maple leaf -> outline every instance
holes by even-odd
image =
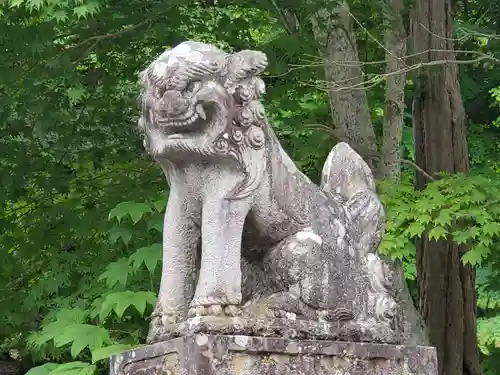
[[[159,232],[163,232],[164,223],[164,219],[162,216],[158,215],[156,215],[156,216],[149,220],[148,221],[148,230],[154,229]]]
[[[99,320],[104,321],[110,312],[114,310],[119,319],[121,318],[126,310],[132,305],[141,315],[143,315],[148,304],[154,306],[156,302],[156,295],[151,292],[141,291],[137,292],[127,291],[119,292],[108,294],[102,303],[99,315]]]
[[[72,87],[67,90],[67,95],[71,104],[75,105],[79,103],[84,99],[86,95],[86,91],[84,88],[80,87]]]
[[[129,259],[132,264],[132,267],[134,272],[138,270],[143,263],[151,274],[153,274],[157,265],[162,259],[162,253],[163,249],[162,244],[156,243],[147,247],[143,247],[136,250],[135,253],[130,256]]]
[[[129,230],[125,228],[121,227],[113,227],[110,231],[110,233],[109,238],[111,243],[117,243],[118,239],[122,238],[123,244],[128,245],[132,237],[132,232]]]
[[[63,22],[65,22],[68,18],[66,11],[60,9],[55,11],[54,10],[51,14],[51,17],[57,21],[58,23]]]
[[[127,201],[119,204],[110,211],[109,215],[109,219],[116,218],[120,223],[124,216],[129,215],[135,225],[142,217],[146,213],[151,213],[152,211],[151,207],[145,203],[138,203],[134,201]]]
[[[77,357],[80,352],[86,347],[88,346],[90,350],[98,349],[105,343],[110,343],[109,333],[105,328],[87,324],[74,324],[65,327],[58,335],[54,337],[54,343],[56,347],[61,347],[71,343],[73,344],[71,348],[71,353],[73,357]]]
[[[448,231],[444,227],[437,225],[439,226],[436,226],[430,230],[428,235],[429,239],[439,240],[441,238],[446,238],[447,234],[448,236]]]
[[[99,276],[98,281],[106,280],[106,284],[109,288],[113,288],[117,284],[125,286],[127,282],[129,273],[132,271],[129,262],[129,258],[122,258],[117,261],[111,263],[107,266],[105,271]]]

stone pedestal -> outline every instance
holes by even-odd
[[[174,339],[135,349],[112,357],[110,364],[110,375],[397,375],[437,375],[437,358],[435,349],[430,347],[392,345],[357,342],[345,342],[321,340],[293,340],[281,338],[238,336],[222,336],[198,334]]]

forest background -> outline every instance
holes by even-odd
[[[148,316],[154,306],[160,273],[162,216],[169,191],[160,170],[144,152],[137,128],[137,73],[166,48],[188,39],[212,43],[229,51],[255,49],[264,51],[269,59],[265,105],[282,144],[302,170],[316,182],[329,149],[340,140],[346,140],[367,160],[379,181],[379,190],[387,211],[387,228],[380,251],[401,263],[409,289],[428,326],[431,344],[438,346],[442,361],[441,374],[500,374],[500,164],[500,1],[355,0],[349,2],[328,0],[152,1],[126,0],[0,0],[0,166],[0,373],[40,375],[105,375],[108,355],[145,343]],[[441,270],[416,274],[426,268],[432,258]],[[458,339],[443,328],[452,322],[461,323],[450,331],[462,336]],[[444,301],[441,307],[432,304],[432,300]]]

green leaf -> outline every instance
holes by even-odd
[[[81,5],[74,8],[73,11],[74,15],[76,15],[78,19],[82,18],[85,18],[94,14],[98,10],[99,6],[99,4],[95,2],[88,2],[86,3]]]
[[[64,322],[68,324],[75,323],[82,323],[86,321],[88,317],[88,312],[85,311],[78,307],[73,308],[64,308],[58,311],[55,315],[57,321]]]
[[[109,220],[116,217],[119,222],[127,215],[130,216],[134,224],[135,224],[142,218],[145,213],[151,213],[152,211],[150,206],[145,203],[138,203],[134,201],[126,201],[128,202],[123,202],[119,204],[109,212]]]
[[[482,227],[483,232],[492,236],[500,234],[500,223],[498,222],[489,222]]]
[[[95,363],[103,359],[108,359],[113,355],[115,355],[131,349],[134,347],[132,345],[120,344],[115,344],[117,345],[113,345],[101,348],[94,351],[92,351],[92,363]]]
[[[432,220],[432,216],[428,214],[424,213],[425,214],[421,214],[415,218],[415,221],[418,223],[425,225],[429,224]]]
[[[101,303],[99,309],[96,308],[97,315],[99,315],[99,320],[104,323],[106,319],[110,314],[113,310],[113,309],[116,304],[117,303],[107,296],[106,297]]]
[[[405,232],[408,236],[412,238],[415,237],[419,237],[423,234],[425,230],[425,226],[421,223],[417,222],[414,222],[409,225]]]
[[[75,338],[73,342],[70,350],[72,358],[76,359],[81,352],[87,347],[89,343],[87,339],[87,337],[81,336]]]
[[[10,8],[13,8],[18,7],[24,3],[26,1],[24,0],[10,0]]]
[[[463,244],[467,243],[467,242],[470,238],[469,234],[467,232],[463,231],[457,231],[453,232],[453,241],[460,245]]]
[[[470,264],[474,266],[480,265],[483,260],[487,258],[491,251],[489,246],[485,242],[481,242],[477,244],[466,253],[462,257],[462,262],[465,264]]]
[[[44,2],[44,0],[27,0],[26,3],[26,7],[29,9],[33,9],[40,10]]]
[[[125,245],[128,245],[132,237],[132,232],[129,230],[125,228],[121,227],[113,227],[110,231],[110,238],[109,236],[110,243],[114,244],[121,238]]]
[[[417,275],[416,264],[414,260],[411,262],[403,262],[404,275],[406,280],[410,280],[413,281],[417,279]]]
[[[111,310],[114,310],[118,318],[122,318],[125,311],[132,305],[139,312],[142,317],[148,304],[154,306],[156,302],[156,295],[151,292],[141,291],[139,292],[125,291],[123,292],[118,292],[107,295],[101,306],[100,319],[102,322],[108,316]]]
[[[500,347],[500,315],[492,316],[493,317],[479,318],[477,321],[477,326],[478,346],[482,353],[486,355],[491,354],[491,349]]]
[[[130,217],[135,225],[142,217],[145,213],[149,213],[152,212],[150,206],[144,203],[137,203],[131,207],[129,213]]]
[[[111,263],[107,266],[105,271],[99,276],[98,281],[106,280],[106,284],[109,288],[113,288],[117,284],[124,286],[126,285],[128,279],[128,275],[133,272],[129,264],[129,259],[125,258],[122,258],[117,261]]]
[[[464,254],[461,259],[463,264],[469,264],[473,266],[480,264],[481,260],[481,255],[476,252],[470,251],[470,250]]]
[[[58,23],[67,21],[68,17],[66,11],[60,9],[55,11],[51,13],[51,15],[53,19],[55,19]]]
[[[61,365],[54,363],[46,363],[46,364],[32,368],[24,375],[48,375],[55,369]]]
[[[434,221],[434,223],[444,227],[451,225],[451,224],[453,220],[453,214],[452,210],[448,209],[445,209],[441,210],[438,216]]]
[[[85,88],[81,87],[72,87],[67,90],[67,95],[72,105],[75,105],[81,102],[84,98],[86,94]]]
[[[153,202],[153,205],[157,211],[161,213],[162,212],[165,210],[167,202],[167,198],[166,197],[162,199],[159,199]]]
[[[446,238],[448,234],[448,232],[444,227],[440,226],[436,226],[430,230],[428,235],[429,239],[439,240],[441,238]]]
[[[129,258],[133,268],[134,272],[138,270],[143,263],[144,263],[149,272],[153,274],[158,263],[161,262],[163,249],[161,243],[155,243],[150,246],[146,247],[140,248],[133,254]]]
[[[85,347],[89,346],[89,349],[93,350],[101,347],[103,343],[110,342],[109,332],[105,328],[87,324],[72,324],[74,325],[67,326],[58,336],[54,337],[54,345],[57,347],[61,347],[70,343],[78,342],[71,349],[72,354],[77,353],[73,356],[76,357]]]
[[[88,363],[76,361],[77,362],[73,362],[62,364],[55,369],[48,375],[93,375],[96,370],[96,366]]]
[[[160,215],[156,215],[148,221],[148,230],[154,229],[161,233],[163,232],[164,220],[164,218]]]
[[[128,201],[126,202],[122,202],[120,203],[112,209],[111,209],[109,213],[108,220],[115,218],[120,222],[129,212],[129,208],[131,204],[135,204],[135,202]]]
[[[480,228],[476,226],[472,226],[462,231],[457,231],[453,233],[453,236],[457,242],[458,243],[464,243],[469,240],[474,240],[480,233]]]

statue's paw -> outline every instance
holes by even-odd
[[[164,340],[175,327],[179,323],[185,319],[185,316],[175,312],[169,313],[154,313],[151,317],[149,332],[147,338],[147,343],[153,343]]]
[[[181,322],[186,319],[186,314],[176,310],[164,309],[156,308],[151,317],[151,321],[150,325],[151,329],[160,329],[164,327],[168,327],[172,325],[177,324]]]
[[[239,316],[241,313],[241,309],[236,305],[225,305],[216,304],[208,306],[199,306],[193,307],[189,310],[188,315],[189,317],[202,316],[226,316],[230,317]]]
[[[208,307],[218,305],[224,306],[229,305],[239,305],[241,302],[241,294],[236,294],[232,295],[228,294],[213,296],[207,296],[201,297],[195,296],[191,303],[191,307],[194,308],[200,306]]]
[[[199,316],[218,315],[222,315],[223,310],[221,305],[215,305],[211,306],[198,306],[190,308],[188,312],[188,317],[192,318],[193,317]]]

